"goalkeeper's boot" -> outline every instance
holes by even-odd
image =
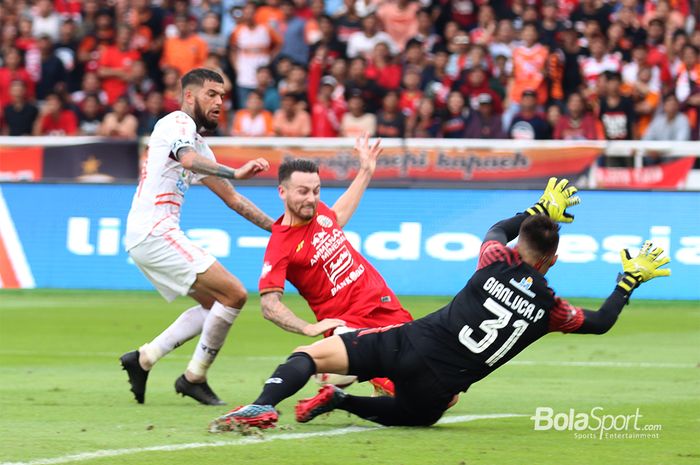
[[[394,397],[395,393],[395,389],[394,384],[390,379],[386,378],[374,378],[369,380],[369,382],[374,388],[374,393],[373,397],[385,396]]]
[[[295,407],[296,421],[302,423],[308,422],[317,416],[331,411],[340,405],[347,396],[343,390],[333,385],[324,385],[314,397],[300,400]]]
[[[187,380],[184,374],[175,381],[175,391],[183,396],[188,396],[205,405],[215,405],[213,406],[225,405],[226,403],[219,398],[213,391],[206,382],[200,383],[192,383]]]
[[[127,372],[131,389],[130,389],[138,403],[143,404],[145,401],[145,397],[146,383],[149,375],[149,371],[143,369],[139,362],[139,350],[126,353],[120,357],[120,361],[123,368],[121,368]]]
[[[226,414],[214,420],[210,425],[210,432],[237,431],[242,432],[251,427],[256,427],[262,429],[272,428],[276,425],[279,415],[273,406],[269,405],[265,405],[249,404],[249,405],[237,407]]]

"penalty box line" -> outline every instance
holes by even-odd
[[[24,462],[2,462],[0,465],[55,465],[73,462],[77,462],[149,452],[170,452],[193,449],[251,445],[276,441],[307,439],[322,437],[330,437],[377,430],[387,428],[382,426],[352,426],[326,431],[303,433],[286,433],[267,435],[262,438],[244,437],[236,440],[228,441],[201,442],[121,449],[110,449],[67,455],[51,458],[37,459]],[[446,424],[463,423],[485,419],[499,419],[526,416],[518,414],[485,414],[477,415],[448,416],[441,419],[437,424]]]

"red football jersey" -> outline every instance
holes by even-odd
[[[292,227],[281,224],[283,217],[279,218],[272,227],[272,234],[265,253],[263,269],[259,282],[260,293],[284,290],[285,279],[295,286],[314,312],[319,321],[326,318],[342,318],[349,327],[358,328],[383,326],[411,321],[412,317],[401,305],[398,299],[375,268],[358,252],[353,248],[338,223],[335,212],[320,201],[316,214],[310,222],[304,225]]]

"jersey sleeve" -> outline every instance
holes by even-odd
[[[492,241],[487,241],[482,244],[477,265],[477,271],[496,262],[507,262],[510,266],[513,262],[513,253],[508,247],[496,240],[490,240]]]
[[[268,244],[265,254],[263,266],[259,282],[259,290],[260,294],[278,291],[284,291],[287,269],[289,262],[289,254],[285,246],[285,242],[281,240],[273,233]]]
[[[550,311],[548,332],[561,332],[568,333],[573,332],[580,328],[584,320],[584,314],[583,309],[575,306],[571,304],[567,301],[558,297],[554,297],[554,306]]]
[[[160,136],[165,140],[172,154],[176,155],[178,150],[184,147],[195,147],[195,143],[197,131],[196,125],[193,119],[183,112],[177,112],[170,117],[170,121],[162,128]]]
[[[321,214],[331,217],[333,221],[337,222],[337,215],[335,211],[333,209],[323,202],[319,202],[318,211]]]

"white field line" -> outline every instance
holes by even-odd
[[[129,455],[147,452],[169,452],[192,449],[250,445],[266,442],[307,439],[319,437],[331,437],[383,429],[383,426],[353,426],[326,431],[303,433],[286,433],[265,435],[263,438],[245,437],[228,441],[224,440],[209,442],[199,442],[135,448],[96,450],[92,452],[87,452],[51,458],[37,459],[24,462],[2,462],[0,465],[54,465],[72,462],[81,462],[96,459]],[[437,423],[441,424],[464,423],[484,419],[496,419],[526,416],[518,414],[486,414],[482,415],[469,415],[445,417]]]
[[[635,361],[554,361],[512,360],[506,365],[525,366],[545,366],[568,367],[599,367],[622,368],[666,368],[679,369],[700,368],[700,362],[696,363],[645,362]],[[101,357],[118,359],[123,353],[111,352],[34,351],[30,350],[0,350],[0,356],[30,356],[68,358],[75,357]],[[232,355],[228,357],[249,361],[271,362],[282,363],[287,355],[273,356],[241,356]],[[192,356],[188,354],[169,354],[166,359],[189,360]]]

